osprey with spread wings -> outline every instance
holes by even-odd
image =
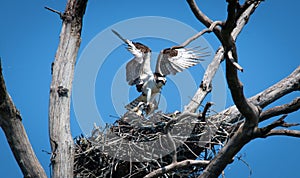
[[[128,45],[127,47],[128,51],[134,55],[134,58],[129,61],[126,66],[126,80],[130,86],[136,85],[137,91],[142,93],[141,95],[124,107],[128,110],[146,112],[146,114],[152,113],[157,107],[157,103],[155,100],[155,95],[160,92],[161,88],[166,82],[165,76],[170,74],[174,75],[177,73],[182,71],[201,62],[201,57],[206,56],[206,53],[202,53],[198,51],[191,49],[187,49],[180,46],[176,46],[171,48],[163,49],[160,53],[157,60],[155,72],[153,73],[150,66],[151,54],[151,49],[144,45],[138,42],[134,42],[124,38],[118,33],[116,31],[112,30],[118,37]]]

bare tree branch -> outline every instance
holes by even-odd
[[[258,128],[254,130],[253,136],[256,138],[265,138],[270,136],[281,135],[296,137],[300,137],[300,131],[298,130],[289,130],[283,129],[279,130],[275,130],[275,128],[279,127],[283,127],[287,128],[300,125],[299,123],[287,123],[283,120],[287,117],[287,115],[283,115],[281,118],[266,126],[262,128]]]
[[[217,177],[225,167],[226,165],[225,161],[230,162],[230,157],[234,156],[243,146],[251,140],[254,135],[250,134],[254,131],[246,128],[242,124],[234,135],[211,162],[203,173],[202,177],[210,176],[213,177]],[[292,92],[300,89],[299,80],[300,82],[300,66],[287,77],[264,91],[250,98],[249,101],[258,106],[262,108],[275,101],[285,95]],[[222,120],[230,123],[234,123],[241,119],[242,117],[235,105],[224,111],[215,115],[211,117],[211,119]],[[272,135],[287,135],[297,137],[299,136],[299,131],[292,131],[280,130],[282,131],[271,130],[267,136]],[[215,172],[219,172],[216,175]]]
[[[207,68],[205,72],[200,86],[191,100],[184,108],[186,108],[183,110],[190,112],[196,112],[196,111],[199,107],[206,96],[207,94],[211,92],[212,88],[211,84],[214,77],[220,65],[224,58],[224,47],[220,46],[217,51],[212,61]],[[252,4],[246,7],[249,7],[240,15],[235,27],[232,32],[232,38],[235,40],[243,28],[247,23],[250,17],[250,16],[258,5],[256,4]],[[214,23],[212,21],[206,20],[206,16],[199,10],[201,12],[194,15],[199,16],[201,22],[203,23],[212,22],[207,26],[210,27],[211,23]],[[187,0],[190,5],[192,9],[198,9],[193,0]]]
[[[284,114],[287,114],[296,111],[300,109],[300,97],[297,97],[290,103],[278,106],[276,106],[267,110],[262,112],[260,115],[259,122],[261,122],[272,117]]]
[[[204,74],[201,84],[194,95],[190,102],[184,107],[184,111],[191,112],[196,112],[196,111],[199,107],[208,93],[210,93],[212,89],[212,80],[216,73],[218,69],[220,64],[224,57],[224,51],[222,47],[219,47],[212,61],[208,66]]]
[[[280,126],[283,126],[284,122],[285,124],[284,120],[287,116],[288,115],[283,115],[281,118],[268,125],[265,127],[261,128],[257,128],[256,132],[255,130],[256,134],[257,134],[261,136],[266,134],[273,129]]]
[[[227,11],[228,13],[226,21],[222,29],[222,33],[224,33],[224,30],[226,30],[229,36],[230,34],[231,36],[231,33],[236,26],[236,20],[237,20],[236,16],[236,12],[238,4],[238,1],[236,0],[227,0],[228,5],[227,6]]]
[[[253,127],[257,126],[258,122],[258,119],[259,111],[252,103],[248,101],[244,95],[242,83],[239,80],[237,74],[237,70],[229,60],[226,60],[226,77],[229,88],[230,89],[233,100],[236,106],[240,112],[246,119],[245,127],[246,126]]]
[[[237,55],[235,41],[233,38],[231,33],[236,26],[236,21],[237,21],[236,17],[237,1],[235,0],[227,0],[228,5],[227,7],[227,11],[228,13],[226,22],[221,31],[222,37],[223,38],[219,39],[222,44],[222,45],[224,48],[226,56],[227,59],[233,57],[235,61],[230,60],[230,62],[237,63]],[[232,53],[229,53],[230,52]]]
[[[203,178],[214,177],[218,177],[226,167],[228,163],[230,163],[235,154],[246,144],[252,139],[251,133],[258,123],[259,109],[247,100],[243,92],[243,87],[237,76],[237,71],[235,67],[230,60],[226,60],[226,77],[231,93],[234,102],[239,111],[246,118],[245,123],[241,125],[237,131],[223,148],[219,152],[214,158],[199,177]],[[227,24],[226,28],[222,28],[222,44],[225,50],[226,55],[228,51],[232,51],[235,62],[237,62],[237,58],[235,44],[234,39],[231,35],[233,29],[236,27],[235,22],[235,18],[236,2],[232,1],[228,1],[228,15]],[[248,7],[245,11],[240,18],[245,14],[249,18],[250,14],[254,11],[257,6],[253,5]],[[233,22],[228,22],[230,20]]]
[[[196,18],[203,24],[208,28],[210,27],[213,22],[209,17],[208,17],[200,10],[195,2],[195,0],[187,0],[187,2],[189,5]],[[214,28],[213,32],[214,32],[219,39],[223,38],[221,36],[221,29],[219,28]]]
[[[218,25],[222,25],[224,23],[221,21],[216,21],[212,23],[209,28],[205,29],[204,29],[195,35],[188,39],[179,46],[181,47],[185,47],[190,44],[190,43],[198,38],[203,35],[203,34],[212,32],[214,28]]]
[[[20,114],[7,91],[5,83],[2,72],[1,60],[0,62],[0,126],[3,130],[5,134],[10,147],[19,166],[22,172],[24,177],[29,178],[41,177],[42,178],[47,177],[41,165],[36,156],[30,143],[24,127],[22,123],[22,119]]]
[[[263,108],[267,106],[275,101],[288,94],[294,91],[299,91],[300,89],[300,66],[298,66],[289,76],[281,80],[281,81],[274,85],[270,87],[264,91],[250,98],[251,102],[252,102],[256,105],[261,106],[259,107]]]
[[[46,9],[57,14],[62,18],[63,15],[64,14],[59,11],[46,6],[47,7],[43,7]]]
[[[82,20],[86,8],[87,0],[68,0],[65,11],[62,18],[63,22],[60,37],[60,41],[53,66],[52,80],[50,88],[49,115],[49,127],[50,141],[52,153],[51,163],[52,167],[52,175],[54,178],[65,177],[73,177],[74,153],[74,144],[70,129],[70,96],[72,89],[72,84],[74,72],[74,67],[81,40]]]
[[[272,130],[267,134],[263,137],[276,136],[288,136],[293,137],[300,138],[300,131],[298,130],[290,130],[282,129],[280,130]]]
[[[202,160],[183,160],[185,161],[177,162],[173,163],[169,165],[158,169],[151,172],[144,177],[145,178],[157,177],[161,176],[166,173],[170,172],[174,170],[176,170],[190,166],[194,166],[203,167],[210,163],[208,162],[210,161]]]
[[[254,105],[258,106],[263,109],[265,107],[284,96],[292,92],[300,90],[300,66],[298,66],[290,75],[263,91],[252,97],[248,99],[250,103],[251,101]],[[213,119],[223,120],[229,123],[234,123],[238,120],[242,119],[242,116],[235,106],[233,106],[215,115],[211,116],[212,120]]]

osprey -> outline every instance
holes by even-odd
[[[126,66],[126,80],[130,86],[135,85],[138,92],[142,92],[142,94],[134,100],[124,107],[128,110],[140,113],[146,112],[146,114],[150,114],[156,109],[158,104],[155,100],[155,95],[160,92],[162,87],[166,84],[166,75],[172,74],[173,75],[201,62],[201,57],[204,57],[206,53],[199,53],[192,49],[187,49],[181,46],[177,46],[161,50],[157,60],[155,72],[153,73],[150,66],[151,54],[151,49],[141,43],[131,41],[122,37],[119,33],[114,30],[111,31],[129,46],[127,46],[128,51],[134,55],[134,58],[129,61]]]

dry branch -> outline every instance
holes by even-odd
[[[226,53],[228,52],[227,56],[226,65],[226,78],[234,103],[238,109],[241,114],[246,118],[245,126],[249,127],[253,127],[257,126],[258,122],[259,109],[255,107],[252,103],[248,102],[248,101],[244,95],[243,86],[238,77],[236,68],[240,68],[233,64],[237,64],[236,46],[231,34],[233,30],[236,26],[236,18],[237,0],[228,0],[228,10],[227,8],[228,16],[223,29],[222,27],[222,43]]]
[[[173,163],[169,165],[158,169],[153,171],[145,176],[144,178],[147,178],[158,177],[173,170],[179,170],[179,169],[191,166],[199,166],[197,167],[205,166],[210,163],[208,162],[210,161],[202,160],[184,160],[184,161]]]
[[[187,0],[188,5],[189,3],[190,8],[194,14],[197,19],[208,28],[210,27],[213,22],[213,21],[200,10],[195,2],[195,0]],[[219,39],[223,38],[221,36],[221,29],[219,28],[214,28],[213,32],[214,32]]]
[[[52,80],[50,88],[49,115],[49,126],[50,142],[52,153],[51,161],[52,169],[52,175],[54,178],[63,177],[73,177],[74,148],[74,144],[70,129],[70,97],[72,89],[72,84],[74,72],[74,66],[76,61],[77,55],[81,40],[80,38],[81,34],[83,16],[86,8],[87,0],[68,0],[63,17],[62,29],[60,35],[60,42],[56,53],[55,60],[52,67],[53,71],[52,76]]]
[[[284,114],[288,114],[289,113],[294,112],[300,109],[300,97],[297,97],[290,103],[279,106],[276,106],[265,111],[260,114],[260,122],[261,122],[272,117]]]
[[[36,156],[30,143],[26,132],[24,127],[22,123],[22,118],[20,114],[7,91],[2,71],[1,60],[0,62],[0,126],[4,132],[10,147],[17,162],[22,172],[24,177],[31,178],[40,177],[42,178],[47,177],[41,165]]]
[[[300,66],[298,66],[292,73],[285,78],[275,84],[271,86],[265,90],[250,98],[248,100],[256,106],[260,107],[262,109],[284,96],[295,91],[299,91],[300,89]],[[230,123],[234,123],[238,121],[238,120],[242,120],[243,118],[239,111],[237,110],[236,106],[232,106],[222,111],[215,115],[211,116],[212,119],[228,121],[226,122]]]
[[[298,130],[289,130],[283,129],[285,130],[272,130],[267,134],[263,137],[276,136],[288,136],[293,137],[300,138],[300,131]]]
[[[221,21],[216,21],[212,23],[209,28],[205,29],[203,29],[203,30],[199,32],[195,35],[188,39],[179,46],[181,47],[185,47],[190,44],[190,43],[198,38],[203,35],[203,34],[212,32],[214,28],[218,25],[222,25],[224,23]]]
[[[299,131],[281,130],[272,130],[278,127],[283,127],[287,128],[300,125],[299,123],[287,123],[283,120],[287,117],[287,115],[283,115],[282,117],[270,124],[262,128],[259,128],[255,129],[254,134],[253,132],[255,138],[256,137],[265,138],[272,135],[284,135],[298,137],[300,136],[297,136],[297,133],[300,133]],[[291,135],[292,134],[294,135]]]
[[[221,62],[223,61],[225,56],[224,53],[224,49],[221,45],[217,51],[212,61],[207,68],[205,72],[200,86],[189,103],[186,105],[184,110],[190,112],[196,112],[196,111],[199,107],[204,99],[207,95],[207,94],[211,92],[212,88],[212,81],[219,67]],[[236,40],[237,37],[243,28],[247,23],[251,15],[257,6],[257,4],[252,4],[248,6],[247,7],[243,13],[241,13],[236,23],[237,24],[235,28],[233,30],[231,34],[233,39]],[[188,0],[188,2],[192,10],[197,18],[204,24],[209,28],[213,22],[206,16],[201,12],[195,3],[194,0]],[[219,28],[213,28],[216,30],[213,32],[220,31],[216,33],[221,35],[221,31]]]
[[[236,66],[228,59],[226,62],[226,77],[228,85],[230,89],[233,100],[237,107],[244,117],[246,117],[246,122],[239,127],[235,134],[231,137],[227,143],[214,158],[199,177],[203,178],[214,177],[218,177],[229,163],[231,162],[235,154],[247,143],[252,139],[251,132],[257,125],[258,121],[259,109],[247,100],[243,93],[243,87],[237,76]],[[225,55],[232,50],[232,55],[235,61],[233,62],[237,62],[236,48],[235,46],[234,37],[232,36],[232,32],[236,27],[236,1],[228,1],[228,17],[224,28],[222,28],[222,37],[220,40],[225,50]],[[240,19],[244,16],[248,19],[250,15],[257,7],[254,2],[251,7],[250,5],[241,16]],[[246,22],[245,18],[243,24],[240,28],[244,26]]]
[[[248,102],[248,101],[244,95],[243,88],[243,86],[239,80],[237,74],[237,70],[229,60],[226,60],[226,77],[227,81],[234,103],[238,109],[241,114],[246,118],[246,121],[245,126],[249,127],[253,127],[257,126],[258,122],[259,109],[250,102]]]
[[[61,19],[63,15],[64,14],[59,11],[46,6],[47,7],[43,7],[46,9],[59,15],[60,17]]]

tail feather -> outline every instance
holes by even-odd
[[[131,111],[135,111],[139,110],[139,104],[142,103],[146,103],[147,101],[147,99],[145,95],[141,94],[141,95],[131,102],[125,106],[126,109]]]
[[[153,100],[149,103],[147,103],[147,99],[146,95],[141,94],[141,95],[131,102],[125,106],[126,109],[130,111],[136,112],[138,115],[142,115],[143,113],[147,115],[148,115],[152,113],[157,109],[158,109],[158,104],[154,97]]]

